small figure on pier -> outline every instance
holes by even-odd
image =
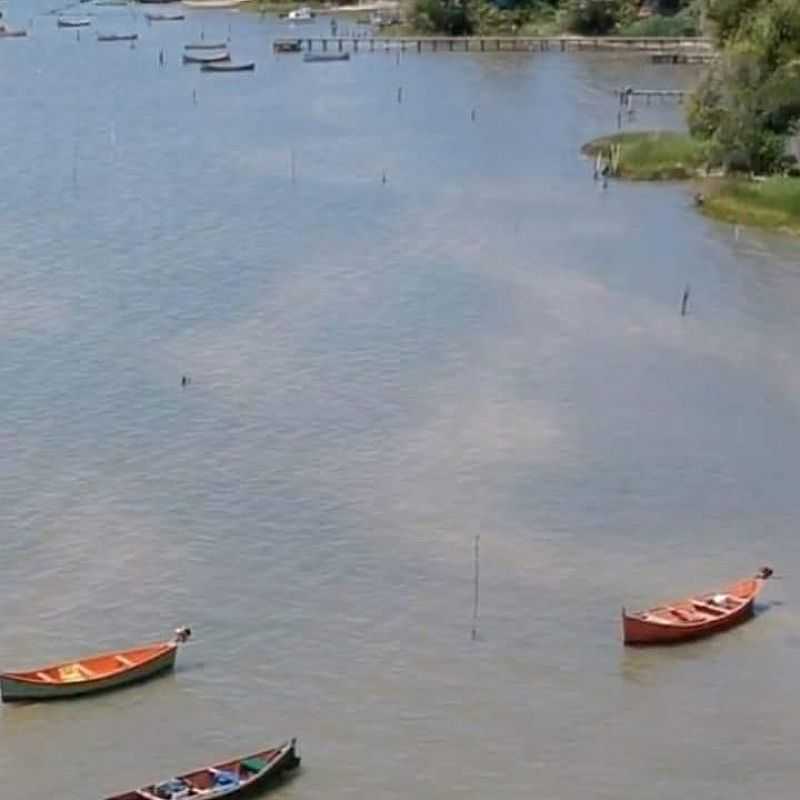
[[[682,297],[681,312],[681,317],[686,316],[689,298],[690,296],[690,286],[687,284],[684,290]]]
[[[181,381],[182,388],[188,386],[191,382],[191,378],[185,375],[183,375]]]

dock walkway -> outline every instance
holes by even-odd
[[[698,37],[586,37],[568,36],[544,37],[513,37],[491,36],[453,37],[432,36],[426,37],[400,37],[367,35],[362,37],[344,36],[312,37],[296,37],[308,51],[334,49],[340,51],[347,49],[357,52],[361,50],[372,52],[376,49],[427,52],[545,51],[555,49],[562,51],[573,50],[605,50],[667,52],[671,54],[682,51],[710,53],[713,46],[709,39]]]

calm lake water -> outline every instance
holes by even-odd
[[[688,186],[611,185],[603,192],[577,151],[584,140],[616,128],[615,87],[692,85],[696,72],[612,54],[360,54],[347,63],[317,66],[270,53],[271,38],[287,27],[249,14],[187,11],[186,22],[147,25],[140,10],[80,7],[95,16],[93,30],[59,31],[46,3],[13,0],[4,6],[8,23],[32,28],[29,39],[0,41],[0,598],[2,667],[21,667],[165,637],[180,623],[195,629],[173,675],[98,699],[0,708],[0,795],[25,800],[97,798],[298,735],[305,769],[277,793],[280,798],[506,798],[632,800],[795,798],[800,774],[795,747],[800,738],[797,489],[800,466],[800,269],[796,242],[712,223],[694,212]],[[750,574],[766,562],[785,578],[767,586],[757,621],[704,643],[657,652],[621,648],[619,612]],[[233,57],[258,61],[254,74],[208,76],[180,63],[182,45],[201,36],[230,39]],[[640,107],[633,127],[680,127],[681,108],[668,103]],[[470,642],[473,541],[481,535],[480,638]],[[140,33],[137,46],[96,43],[95,31]],[[691,283],[690,314],[680,318],[680,296]]]

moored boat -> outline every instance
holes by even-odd
[[[146,13],[145,17],[149,22],[164,21],[181,21],[185,19],[185,15],[178,13]]]
[[[350,58],[350,52],[345,52],[343,53],[308,53],[304,54],[303,60],[310,63],[323,62],[348,61]]]
[[[234,8],[250,0],[182,0],[182,5],[190,8],[199,9],[219,9]]]
[[[702,594],[676,602],[661,605],[642,612],[629,613],[622,609],[623,639],[626,645],[663,644],[681,642],[713,634],[741,623],[753,615],[755,600],[767,579],[773,575],[773,569],[764,566],[754,577],[739,581],[721,591]]]
[[[273,43],[273,52],[283,53],[300,52],[302,49],[302,45],[301,40],[292,39],[292,40],[285,39],[281,40],[275,40]]]
[[[223,797],[236,798],[265,790],[279,781],[282,776],[298,767],[301,761],[296,748],[296,738],[288,742],[252,755],[231,760],[209,767],[204,768],[158,783],[110,797],[105,800],[176,800],[195,797],[210,800]]]
[[[56,699],[103,691],[149,678],[174,666],[178,646],[191,636],[190,628],[178,628],[172,640],[126,650],[110,652],[21,672],[7,672],[0,674],[0,692],[3,701],[36,700]]]
[[[230,55],[228,51],[224,50],[219,52],[209,51],[198,51],[191,53],[184,53],[182,57],[184,63],[217,63],[230,61]]]
[[[285,17],[291,22],[309,22],[313,21],[316,15],[309,7],[303,7],[290,11]]]
[[[255,67],[255,62],[242,62],[238,63],[203,63],[200,70],[207,72],[235,72],[254,71]]]
[[[97,42],[109,42],[132,41],[136,41],[138,38],[138,34],[134,33],[130,34],[97,34]]]
[[[184,45],[184,49],[188,51],[197,50],[207,50],[218,51],[227,49],[228,46],[226,42],[214,43],[198,42]]]
[[[27,36],[27,31],[20,29],[14,29],[0,28],[0,38],[19,38]]]
[[[57,20],[57,26],[65,28],[73,28],[91,26],[91,18],[73,18],[59,17]]]

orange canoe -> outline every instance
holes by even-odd
[[[764,567],[752,578],[742,580],[719,592],[706,593],[677,602],[662,605],[643,612],[629,613],[622,611],[624,644],[637,645],[674,643],[706,636],[739,624],[753,615],[754,602],[765,582],[774,572],[768,567]]]
[[[187,640],[191,634],[190,628],[179,628],[172,640],[132,649],[111,652],[21,672],[8,672],[0,674],[0,692],[3,701],[55,699],[102,691],[145,679],[174,666],[178,645]]]

